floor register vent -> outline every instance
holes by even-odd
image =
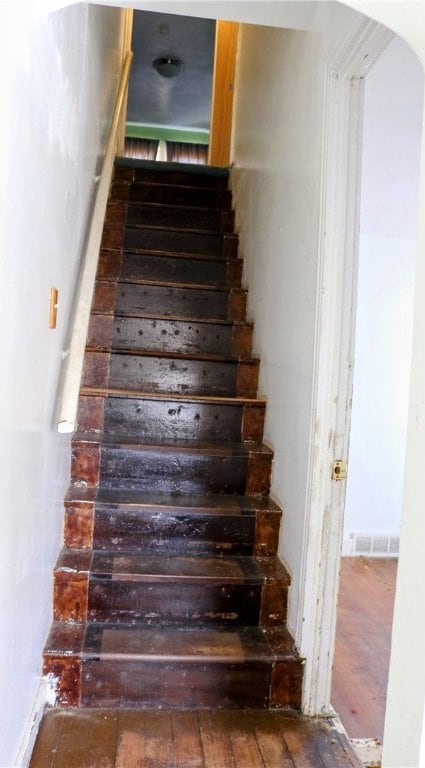
[[[386,534],[352,534],[352,555],[385,556],[389,557],[394,556],[398,556],[399,552],[399,536],[389,536]]]

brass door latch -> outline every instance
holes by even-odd
[[[332,475],[332,479],[339,481],[343,480],[347,478],[347,462],[340,460],[336,460],[333,464]]]

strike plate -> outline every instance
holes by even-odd
[[[336,460],[333,465],[332,478],[334,480],[340,481],[347,479],[347,463],[342,460]]]

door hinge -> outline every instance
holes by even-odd
[[[339,481],[343,480],[347,478],[347,463],[343,460],[335,460],[333,464],[332,475],[332,479]]]

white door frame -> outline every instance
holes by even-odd
[[[316,333],[313,366],[313,389],[307,495],[301,582],[302,590],[297,629],[297,640],[301,655],[306,658],[303,689],[303,712],[309,716],[331,714],[330,700],[344,512],[345,482],[332,480],[332,469],[335,459],[347,460],[350,430],[357,282],[360,187],[364,77],[394,36],[388,29],[363,16],[350,30],[344,41],[331,55],[326,65],[323,131],[322,175],[316,306]]]

